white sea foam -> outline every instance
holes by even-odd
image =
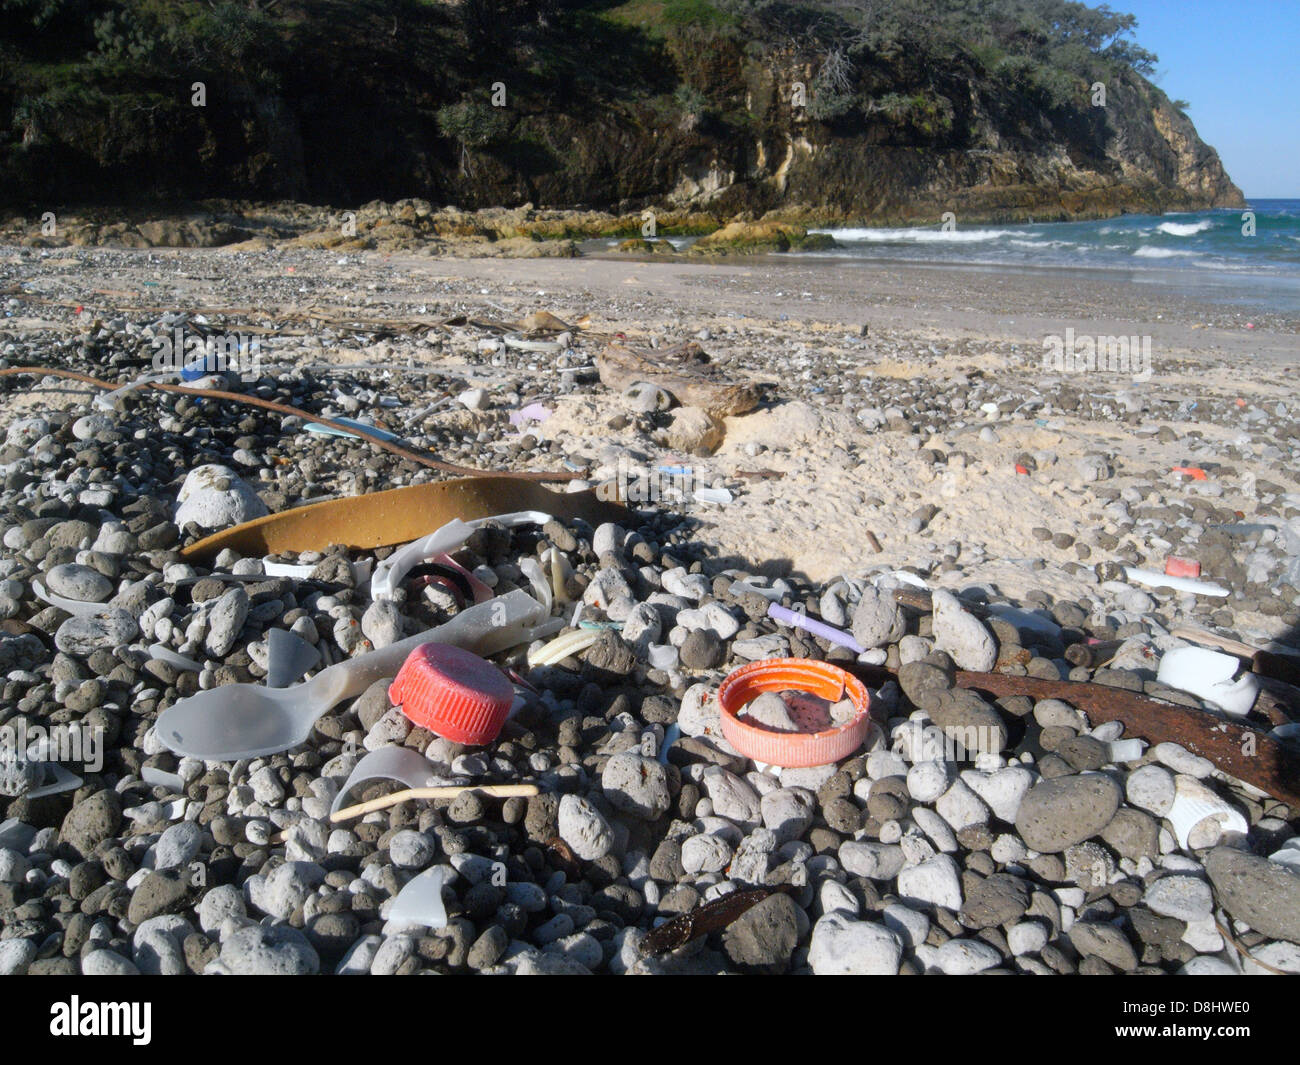
[[[816,230],[812,232],[827,232],[838,241],[861,242],[967,243],[992,241],[1014,235],[1015,231],[986,229],[964,229],[945,230],[929,228],[848,228],[844,229]]]
[[[1162,259],[1180,257],[1199,257],[1201,253],[1186,250],[1174,249],[1167,249],[1148,246],[1141,246],[1133,253],[1135,257],[1157,259]]]
[[[1157,228],[1160,232],[1174,236],[1191,236],[1213,228],[1213,222],[1209,220],[1202,220],[1194,223],[1183,223],[1165,222],[1160,224]]]

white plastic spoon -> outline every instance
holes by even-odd
[[[317,719],[340,701],[361,694],[375,681],[395,675],[409,653],[426,642],[444,642],[487,656],[529,639],[529,627],[544,617],[541,605],[521,589],[467,609],[447,623],[381,649],[339,663],[321,671],[305,683],[278,690],[255,684],[230,684],[198,693],[175,703],[157,718],[156,737],[175,753],[211,761],[231,761],[282,752],[307,740]]]

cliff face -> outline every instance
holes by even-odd
[[[928,125],[891,116],[841,126],[814,121],[788,106],[793,83],[809,76],[803,69],[771,68],[747,72],[747,103],[758,127],[751,136],[682,150],[669,177],[671,201],[685,207],[709,204],[735,209],[776,210],[780,218],[821,223],[937,221],[946,210],[970,221],[1058,220],[1245,205],[1241,192],[1230,180],[1215,150],[1200,140],[1191,121],[1142,78],[1132,74],[1108,89],[1106,106],[1063,111],[1037,110],[1020,98],[974,81],[955,85],[928,111],[936,116]],[[1090,100],[1089,85],[1079,83],[1080,99]],[[927,108],[917,105],[923,123]]]
[[[154,204],[213,197],[345,205],[411,196],[467,208],[495,206],[583,207],[626,212],[653,204],[725,215],[774,212],[794,222],[935,222],[948,210],[964,221],[1050,220],[1243,204],[1215,152],[1158,90],[1128,68],[1109,79],[1105,107],[1093,107],[1087,78],[1069,79],[1050,101],[1030,83],[992,75],[969,55],[921,61],[903,51],[858,56],[851,85],[853,107],[818,108],[815,64],[775,48],[753,49],[739,36],[645,38],[634,31],[586,28],[554,37],[528,74],[460,69],[441,6],[418,8],[405,26],[377,0],[355,0],[334,12],[334,0],[319,0],[289,55],[267,63],[271,74],[225,69],[209,75],[207,107],[191,106],[189,75],[178,69],[126,78],[91,67],[81,82],[54,90],[19,64],[0,64],[0,200],[30,210],[56,204]],[[337,48],[330,18],[348,13],[348,48]],[[506,107],[490,107],[487,85],[508,85]]]

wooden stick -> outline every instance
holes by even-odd
[[[330,815],[330,820],[335,823],[396,805],[407,800],[453,798],[463,793],[473,791],[491,797],[524,797],[539,794],[539,788],[534,784],[515,784],[511,785],[465,785],[443,786],[403,789],[370,801],[342,808]]]
[[[1256,649],[1242,642],[1225,637],[1209,631],[1191,626],[1180,626],[1171,630],[1172,636],[1205,646],[1213,647],[1245,659],[1253,659]]]

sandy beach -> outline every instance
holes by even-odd
[[[3,388],[0,729],[71,728],[102,742],[101,762],[58,784],[47,752],[5,755],[0,916],[15,930],[0,946],[2,971],[108,973],[1300,972],[1300,878],[1289,871],[1298,803],[1280,725],[1293,702],[1270,688],[1244,716],[1156,679],[1156,663],[1189,640],[1294,654],[1300,629],[1300,507],[1293,380],[1299,318],[1118,276],[777,258],[705,263],[608,258],[458,259],[299,250],[8,249],[0,254],[0,352]],[[206,535],[264,514],[446,478],[424,458],[485,472],[544,472],[624,497],[626,525],[557,521],[475,534],[456,556],[490,593],[541,595],[549,634],[499,654],[520,705],[495,738],[464,745],[414,721],[388,675],[320,716],[306,742],[243,758],[226,733],[198,754],[164,723],[192,697],[267,682],[287,641],[305,657],[293,677],[380,654],[466,607],[451,584],[405,584],[387,599],[357,575],[389,553],[334,546],[200,560],[180,552]],[[857,713],[858,746],[824,764],[756,762],[723,734],[718,686],[738,667],[778,658],[808,659],[870,684],[869,709],[804,701],[800,713]],[[41,368],[131,383],[176,331],[228,338],[255,363],[200,379],[191,395],[143,388],[101,411],[94,389]],[[747,409],[716,417],[632,376],[610,377],[608,350],[634,350],[645,367],[690,343]],[[454,798],[386,800],[392,781],[347,783],[366,751],[416,754],[426,779],[466,790]],[[305,428],[315,416],[383,429],[421,461]],[[1107,352],[1100,370],[1043,361],[1054,336]],[[36,957],[58,920],[17,878],[80,910],[49,953]],[[259,410],[202,392],[216,386],[303,412]],[[778,606],[821,620],[836,639],[780,623]],[[766,729],[807,733],[782,695]],[[331,823],[345,792],[382,808]],[[1200,575],[1185,591],[1161,585],[1174,563]],[[429,875],[441,900],[401,909]],[[586,649],[546,659],[557,629]],[[1126,370],[1107,360],[1116,336],[1132,348]],[[522,785],[528,794],[498,799],[475,788]],[[707,913],[715,934],[691,933],[688,922]],[[1186,822],[1186,801],[1217,811]]]

